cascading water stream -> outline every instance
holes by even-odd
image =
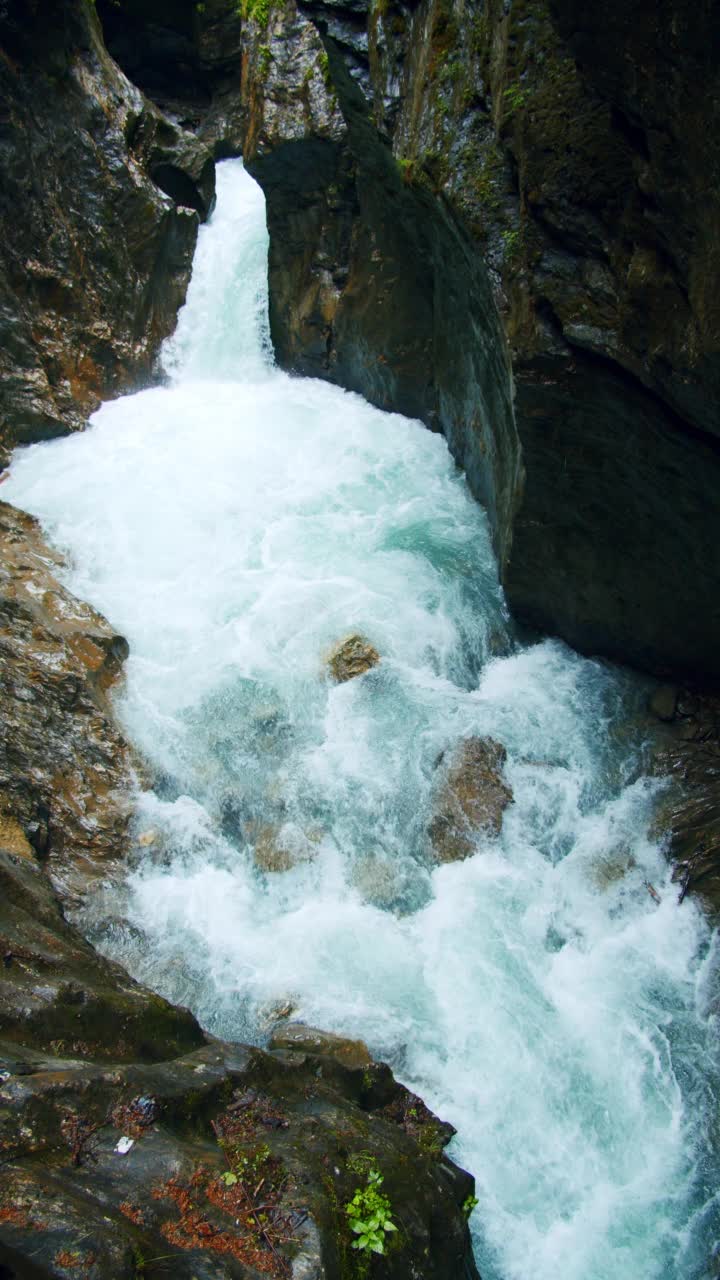
[[[70,586],[104,612],[132,644],[119,710],[128,734],[156,769],[156,789],[137,796],[137,854],[122,891],[116,885],[89,906],[85,925],[99,945],[169,997],[190,1005],[216,1035],[261,1040],[279,1004],[309,1023],[362,1037],[459,1132],[453,1152],[477,1177],[476,1251],[483,1280],[701,1280],[718,1239],[717,1029],[709,1008],[714,943],[695,903],[678,903],[662,853],[648,834],[657,785],[641,777],[643,682],[550,641],[522,647],[508,624],[484,518],[438,436],[323,383],[289,378],[272,367],[266,321],[266,236],[262,195],[235,160],[218,166],[218,209],[200,236],[189,297],[163,358],[170,384],[103,405],[85,434],[18,452],[4,496],[36,513],[71,559]],[[491,735],[507,747],[506,777],[514,795],[499,838],[478,837],[475,857],[434,869],[425,839],[440,755],[470,735]],[[332,643],[355,630],[369,637],[383,661],[361,679],[335,686],[326,679],[324,657]]]

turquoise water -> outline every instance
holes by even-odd
[[[453,1154],[476,1175],[475,1245],[483,1280],[699,1280],[720,1237],[717,1198],[717,1027],[710,1008],[713,943],[699,909],[688,898],[680,907],[661,851],[648,834],[657,785],[641,775],[643,683],[552,641],[520,645],[507,618],[486,523],[438,436],[323,383],[287,377],[273,367],[267,334],[266,237],[262,196],[237,161],[218,166],[218,209],[200,238],[188,303],[163,354],[167,384],[102,406],[86,434],[19,451],[3,496],[37,513],[71,559],[70,586],[102,610],[131,643],[118,709],[127,732],[155,769],[155,788],[138,793],[133,857],[124,889],[109,888],[88,905],[85,925],[101,947],[169,997],[190,1005],[216,1035],[262,1040],[279,1006],[316,1025],[362,1037],[458,1131]],[[434,867],[426,837],[442,756],[469,735],[491,735],[507,747],[506,779],[515,794],[498,839],[478,834],[475,857]],[[362,679],[333,686],[324,665],[331,645],[355,630],[370,639],[383,660]],[[269,835],[291,868],[264,873],[255,862]]]

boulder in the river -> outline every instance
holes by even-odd
[[[471,856],[475,850],[477,836],[481,831],[493,837],[499,835],[505,810],[513,799],[512,791],[503,778],[502,770],[507,754],[505,748],[492,738],[469,737],[463,741],[453,755],[435,799],[434,814],[427,829],[434,857],[437,862],[457,861]]]
[[[365,673],[380,662],[380,654],[366,638],[357,633],[353,633],[337,643],[330,652],[327,659],[327,665],[334,682],[342,683]]]
[[[382,909],[388,909],[395,905],[402,890],[402,884],[398,875],[398,869],[391,859],[378,854],[369,854],[358,859],[353,866],[352,881],[365,900]]]

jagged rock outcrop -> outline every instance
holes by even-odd
[[[0,739],[0,820],[20,828],[35,855],[43,860],[55,883],[70,897],[123,854],[133,777],[130,751],[111,717],[107,694],[128,652],[127,644],[94,609],[75,598],[61,583],[62,558],[46,544],[36,520],[5,503],[0,503],[0,692],[3,724]]]
[[[397,1226],[383,1259],[383,1274],[392,1280],[421,1275],[427,1280],[477,1280],[463,1205],[473,1189],[473,1180],[442,1155],[453,1129],[438,1122],[419,1099],[395,1082],[388,1068],[348,1052],[342,1040],[314,1034],[268,1052],[214,1042],[167,1063],[101,1066],[0,1046],[0,1147],[5,1165],[0,1193],[0,1264],[7,1279],[83,1275],[89,1280],[133,1280],[138,1274],[163,1276],[169,1261],[173,1277],[249,1280],[259,1274],[308,1280],[335,1280],[362,1272],[345,1206],[376,1170]]]
[[[370,5],[366,0],[248,3],[240,45],[227,0],[211,0],[192,37],[201,63],[205,31],[213,31],[215,63],[225,36],[222,92],[208,76],[195,115],[218,154],[242,153],[268,196],[272,333],[281,365],[334,380],[442,429],[492,518],[508,598],[517,616],[578,646],[656,670],[690,671],[713,680],[720,674],[718,389],[720,376],[720,315],[714,283],[720,251],[718,186],[710,178],[720,167],[718,13],[710,3],[636,0],[581,12],[566,0],[426,0]],[[490,279],[512,359],[518,443],[509,408],[506,367],[485,275]]]
[[[198,224],[211,207],[214,189],[213,157],[196,138],[165,119],[127,79],[107,54],[93,5],[86,0],[62,0],[47,7],[38,0],[2,0],[0,11],[0,337],[0,465],[14,444],[51,437],[80,427],[98,403],[148,375],[160,341],[172,330],[187,287]]]

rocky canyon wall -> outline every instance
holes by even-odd
[[[80,427],[99,402],[149,375],[159,343],[173,328],[189,277],[198,223],[211,207],[214,189],[213,159],[195,136],[170,123],[127,79],[107,53],[95,9],[83,0],[62,0],[49,6],[37,0],[1,0],[0,17],[0,463],[15,443],[46,438]]]
[[[190,46],[205,79],[199,95],[196,72],[185,77],[186,109],[217,154],[242,154],[268,196],[272,327],[279,363],[288,368],[329,378],[442,430],[490,515],[509,601],[517,617],[579,647],[649,668],[715,680],[720,672],[718,381],[720,377],[720,319],[716,287],[719,251],[718,17],[711,4],[640,0],[589,10],[565,0],[423,0],[419,3],[248,0],[238,37],[238,7],[229,0],[213,0],[197,10]],[[166,48],[159,35],[168,19],[156,12],[155,46]]]

